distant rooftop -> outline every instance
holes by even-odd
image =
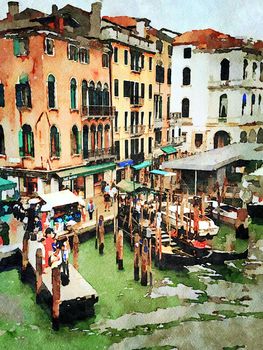
[[[103,16],[102,19],[123,27],[136,27],[136,19],[132,17],[126,16]]]

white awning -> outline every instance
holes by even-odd
[[[69,190],[62,190],[64,191],[55,192],[47,194],[40,194],[39,197],[43,199],[46,203],[46,208],[53,208],[66,205],[68,204],[79,203],[83,206],[85,204],[82,198],[78,196],[77,196]]]

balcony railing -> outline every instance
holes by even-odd
[[[182,118],[182,113],[180,112],[172,112],[174,113],[170,113],[168,118],[169,120],[173,120],[177,121],[177,120]]]
[[[114,113],[115,108],[111,106],[94,105],[92,106],[82,106],[82,110],[81,108],[82,113],[82,117],[106,116],[112,116]]]
[[[142,107],[144,104],[144,98],[136,96],[132,96],[130,99],[130,104],[134,107]]]
[[[109,148],[104,148],[92,150],[89,150],[83,154],[83,158],[85,159],[94,158],[100,158],[104,159],[105,158],[113,157],[115,156],[115,152],[114,147],[107,147]]]
[[[144,133],[145,131],[145,125],[131,125],[129,129],[130,134],[133,135],[139,135]]]

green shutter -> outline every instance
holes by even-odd
[[[81,142],[82,138],[81,140],[82,135],[81,131],[78,131],[78,152],[76,153],[80,154],[81,152],[82,144],[81,146]]]
[[[24,149],[23,144],[23,131],[21,130],[19,130],[19,153],[20,157],[23,157],[24,156],[24,152],[23,147]]]
[[[74,143],[73,142],[74,140],[73,133],[71,130],[70,134],[70,138],[71,150],[71,155],[75,154],[74,153],[73,145]]]
[[[15,38],[13,41],[13,46],[14,54],[15,56],[19,56],[20,54],[20,46],[19,39]]]
[[[32,131],[30,134],[30,142],[31,150],[30,154],[33,158],[34,156],[34,135]]]

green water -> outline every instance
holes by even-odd
[[[110,233],[105,239],[105,254],[101,257],[95,249],[94,239],[80,245],[79,264],[79,271],[96,290],[99,296],[99,301],[96,305],[95,310],[96,315],[91,319],[79,322],[69,326],[62,325],[59,332],[52,331],[49,315],[46,310],[35,303],[35,295],[31,287],[20,282],[18,274],[16,270],[7,271],[0,274],[0,343],[2,349],[50,349],[107,349],[112,344],[117,343],[124,339],[142,334],[150,335],[159,328],[159,324],[138,326],[128,331],[124,330],[111,329],[101,333],[90,326],[104,320],[113,320],[123,315],[138,312],[147,314],[157,310],[189,305],[193,303],[201,305],[210,298],[206,293],[207,285],[200,277],[204,273],[196,272],[190,272],[186,269],[181,271],[160,271],[153,268],[154,287],[162,286],[164,278],[169,278],[172,287],[176,287],[179,283],[203,292],[197,300],[180,299],[176,296],[163,297],[152,299],[148,295],[151,291],[150,287],[142,287],[139,282],[133,281],[133,253],[129,251],[129,246],[125,243],[124,256],[124,271],[118,271],[115,261],[115,249],[113,241],[113,237]],[[220,275],[219,279],[232,283],[238,283],[249,285],[257,284],[256,280],[243,275],[243,267],[242,262],[236,261],[233,267],[226,266],[212,267],[215,272]],[[249,230],[254,242],[263,237],[262,226],[254,223]],[[215,243],[218,247],[223,245],[229,228],[222,227]],[[207,321],[218,319],[218,315],[208,315],[204,313],[199,315],[198,322]],[[167,329],[178,326],[178,321],[169,322],[161,326]],[[236,249],[240,251],[246,249],[246,242],[236,242]],[[226,311],[224,316],[228,318],[233,317],[232,313]],[[172,347],[168,346],[159,347],[157,343],[155,349],[167,349]],[[212,283],[217,283],[218,277],[211,277]],[[260,313],[256,316],[261,318]],[[186,321],[192,318],[188,317]]]

